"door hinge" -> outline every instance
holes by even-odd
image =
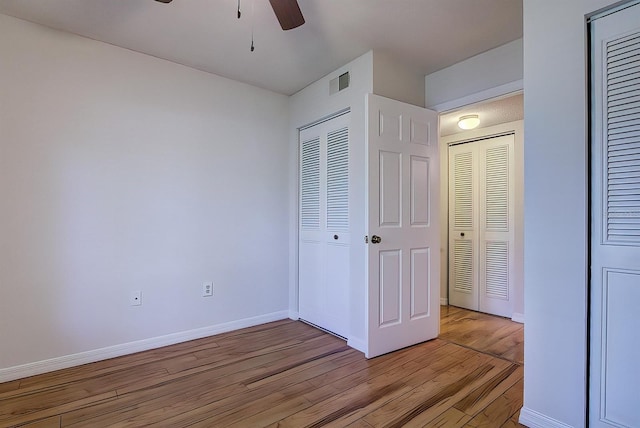
[[[364,239],[365,243],[369,243],[369,240],[368,235],[365,235]]]

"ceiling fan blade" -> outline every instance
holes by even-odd
[[[283,30],[287,30],[295,28],[305,23],[305,21],[299,6],[297,0],[270,0],[270,2],[275,14],[278,19]]]
[[[173,0],[156,0],[156,1],[167,4],[168,3],[169,3]]]

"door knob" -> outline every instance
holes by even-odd
[[[462,231],[460,234],[461,237],[464,237],[465,235],[464,231],[463,233]]]
[[[376,235],[373,235],[371,239],[372,244],[377,244],[381,242],[381,237]]]

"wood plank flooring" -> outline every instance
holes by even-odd
[[[524,362],[524,328],[523,324],[512,322],[504,318],[454,307],[450,306],[441,306],[441,329],[439,339],[445,340],[521,364]]]
[[[339,339],[299,322],[285,320],[127,356],[0,384],[0,427],[23,426],[33,428],[72,427],[348,427],[516,427],[523,392],[522,325],[504,319],[451,307],[442,307],[441,335],[438,339],[369,360]]]

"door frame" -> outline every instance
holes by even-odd
[[[440,138],[440,175],[441,188],[440,193],[441,242],[441,305],[448,305],[449,259],[449,146],[510,134],[514,135],[515,158],[514,167],[516,179],[515,186],[515,242],[516,242],[514,271],[516,272],[515,284],[523,284],[519,289],[514,290],[514,296],[511,319],[516,322],[524,323],[524,286],[523,281],[524,275],[523,256],[524,240],[523,228],[524,208],[524,176],[523,172],[524,160],[523,142],[524,138],[524,121],[521,120],[463,132]]]

